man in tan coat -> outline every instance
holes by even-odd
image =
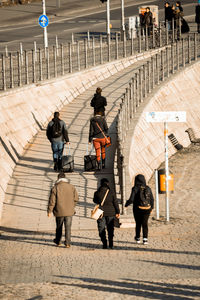
[[[77,192],[74,186],[68,183],[64,173],[58,173],[58,179],[55,184],[51,190],[48,206],[47,213],[48,217],[50,217],[52,212],[56,218],[56,237],[53,242],[58,246],[62,245],[61,244],[63,222],[65,226],[65,245],[68,249],[70,247],[71,237],[71,233],[72,217],[75,213],[75,207],[79,197]]]

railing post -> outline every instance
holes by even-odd
[[[182,66],[185,67],[185,51],[184,44],[184,40],[182,37]]]
[[[123,36],[124,34],[123,41],[123,57],[126,58],[126,34],[124,30],[123,32]]]
[[[32,50],[32,79],[33,77],[32,82],[35,83],[36,81],[36,75],[35,60],[35,54],[33,48]]]
[[[181,27],[181,22],[182,24],[181,19],[179,16],[178,22],[179,20],[179,24],[178,28],[179,26],[178,31],[178,40],[180,40],[182,36]]]
[[[145,29],[145,51],[148,51],[148,27],[146,24]]]
[[[157,76],[157,83],[159,86],[160,78],[160,63],[159,56],[160,55],[156,54],[156,62]]]
[[[144,91],[144,98],[146,98],[147,94],[147,77],[146,66],[144,63],[143,68],[143,73],[144,85],[143,83]]]
[[[49,48],[45,48],[46,55],[46,59],[47,73],[47,79],[50,79],[50,73],[49,58]]]
[[[154,60],[154,56],[151,57],[152,72],[152,89],[154,89],[155,85],[155,71]]]
[[[138,34],[138,52],[141,53],[141,27],[139,27]]]
[[[43,73],[42,70],[43,72],[42,67],[42,53],[40,47],[39,49],[39,80],[42,81],[43,79]]]
[[[191,61],[191,53],[190,48],[191,47],[190,43],[191,45],[190,40],[190,34],[188,34],[188,62],[190,65]]]
[[[103,49],[102,45],[103,47],[102,42],[102,35],[100,35],[100,64],[103,64],[103,52],[102,49],[103,51],[102,47]]]
[[[197,33],[194,33],[194,59],[196,62],[197,58]]]
[[[138,74],[136,71],[135,76],[135,93],[136,107],[139,107],[139,102],[138,87]]]
[[[54,76],[56,79],[57,75],[57,52],[56,54],[57,51],[56,46],[53,46],[53,52],[54,66]]]
[[[162,80],[163,82],[165,77],[164,70],[165,72],[164,67],[164,52],[165,51],[161,50],[161,61],[162,75]]]
[[[25,84],[29,84],[29,73],[28,62],[29,62],[28,58],[28,54],[26,50],[24,51],[25,55],[25,76],[26,80],[25,78]]]
[[[78,40],[77,42],[77,59],[78,71],[82,70],[81,69],[80,56],[80,45]]]
[[[174,21],[175,22],[174,18],[172,18],[172,43],[174,43],[175,39],[175,26],[173,25],[175,25]]]
[[[21,55],[18,51],[17,53],[18,67],[18,86],[22,87],[20,86],[22,86],[22,82],[21,69]]]
[[[61,44],[61,74],[64,75],[65,74],[65,70],[64,57],[63,44]]]
[[[153,23],[152,32],[152,47],[155,48],[155,26]]]
[[[171,58],[172,70],[172,74],[174,74],[174,44],[172,44],[171,47]]]
[[[167,45],[166,50],[166,71],[167,69],[166,75],[168,79],[169,77],[169,73],[170,75],[169,68],[169,48]]]
[[[148,75],[148,93],[152,92],[151,91],[151,66],[150,61],[147,61]]]
[[[72,62],[72,45],[70,41],[68,44],[69,58],[69,73],[72,73],[73,69]],[[85,40],[85,45],[87,45],[86,38]]]
[[[162,47],[162,36],[161,23],[159,23],[159,47]]]
[[[131,54],[132,56],[134,52],[133,41],[133,28],[131,28]]]
[[[110,34],[107,35],[107,40],[108,54],[108,61],[109,63],[111,59],[110,46]]]
[[[13,73],[13,60],[12,53],[10,53],[9,57],[10,55],[10,88],[14,88],[14,79],[13,76],[14,78]]]
[[[143,101],[143,97],[142,82],[142,70],[143,69],[139,68],[139,100],[141,104]]]
[[[181,69],[180,68],[180,64],[179,51],[179,42],[177,39],[176,44],[176,51],[177,65],[177,70]]]
[[[87,39],[84,39],[84,45],[85,59],[85,69],[89,68],[88,67],[88,57],[87,48],[88,44],[87,43]]]
[[[93,35],[92,42],[92,46],[93,60],[93,65],[94,67],[96,63],[95,58],[95,38]]]
[[[5,92],[6,88],[6,65],[5,61],[6,57],[2,54],[1,56],[2,58],[2,83],[3,89]]]
[[[132,83],[133,85],[132,81],[132,79],[130,83],[129,81],[129,111],[130,119],[132,119],[133,115],[133,96],[132,92],[133,88]]]
[[[168,26],[168,20],[166,20],[166,28],[165,26],[166,34],[166,45],[170,44],[169,43],[169,32],[168,28],[169,24]]]
[[[115,55],[116,61],[118,59],[119,55],[119,51],[118,46],[119,48],[118,39],[118,34],[116,31],[115,40]]]

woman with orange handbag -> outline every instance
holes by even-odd
[[[106,136],[108,131],[108,127],[106,121],[103,117],[103,113],[101,112],[96,112],[95,116],[94,117],[90,119],[89,141],[89,143],[93,142],[93,143],[96,153],[98,168],[98,170],[101,170],[101,158],[102,160],[102,167],[104,170],[105,166],[105,149],[107,141],[107,137]]]

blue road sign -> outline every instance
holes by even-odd
[[[43,28],[47,27],[49,23],[49,20],[47,16],[45,15],[41,15],[39,18],[39,25]]]

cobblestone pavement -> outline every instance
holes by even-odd
[[[159,221],[155,220],[155,211],[151,216],[149,232],[149,246],[135,244],[133,240],[134,234],[132,229],[115,229],[115,246],[113,250],[102,250],[96,230],[73,230],[72,244],[71,248],[55,247],[52,242],[54,232],[34,232],[9,228],[1,228],[0,250],[1,261],[0,278],[0,299],[6,300],[41,299],[112,299],[200,299],[200,270],[199,257],[200,253],[199,222],[199,200],[200,192],[199,188],[200,176],[199,168],[200,162],[200,146],[195,145],[181,151],[170,159],[170,168],[175,176],[175,193],[170,196],[170,222],[166,224],[164,218],[164,197],[160,198],[160,213],[161,217]],[[152,178],[149,185],[154,189],[154,179]]]

